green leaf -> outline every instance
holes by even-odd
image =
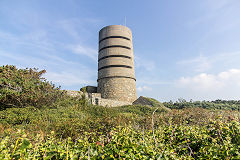
[[[23,141],[20,147],[21,150],[23,150],[27,148],[30,144],[30,143],[27,139],[23,139]]]

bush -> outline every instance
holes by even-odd
[[[157,159],[239,159],[240,157],[239,149],[240,141],[240,126],[239,122],[235,121],[224,123],[220,120],[216,121],[212,121],[208,125],[202,126],[198,126],[178,125],[174,124],[170,125],[163,125],[154,130],[137,130],[131,127],[119,127],[113,128],[107,133],[85,132],[79,136],[77,140],[73,140],[72,138],[60,139],[56,138],[55,132],[53,131],[48,135],[39,134],[33,137],[22,130],[15,132],[8,133],[9,136],[3,137],[0,141],[1,146],[0,151],[0,159],[77,159]]]
[[[27,69],[29,68],[23,69],[17,69],[15,66],[11,65],[7,65],[5,66],[1,66],[0,69],[0,110],[2,110],[6,108],[19,107],[32,106],[40,108],[41,107],[45,105],[50,105],[55,102],[58,98],[62,97],[63,93],[63,92],[60,91],[60,87],[55,87],[55,85],[49,82],[44,78],[41,78],[42,74],[43,74],[47,71],[43,70],[39,71],[36,69]]]

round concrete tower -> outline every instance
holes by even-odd
[[[132,34],[130,29],[125,26],[117,25],[111,25],[101,29],[99,32],[99,43],[98,66],[98,92],[101,93],[102,98],[118,100],[119,101],[126,101],[131,103],[137,99],[136,90],[136,82],[134,68],[133,46],[132,43]]]

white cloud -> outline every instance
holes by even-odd
[[[205,91],[217,89],[221,88],[223,85],[217,78],[216,76],[209,74],[203,73],[193,77],[182,77],[177,81],[177,85],[178,87],[189,88],[193,90],[200,91]]]
[[[175,85],[178,87],[183,88],[194,91],[198,92],[211,93],[215,92],[215,91],[219,92],[219,91],[223,93],[227,91],[236,90],[236,88],[240,89],[240,69],[230,69],[230,70],[222,72],[221,72],[218,74],[210,74],[202,73],[192,77],[182,77],[178,80],[177,80]],[[239,93],[240,95],[240,91],[239,89]]]
[[[141,92],[146,91],[152,91],[152,88],[151,88],[147,86],[139,86],[138,88],[137,86],[137,91]]]

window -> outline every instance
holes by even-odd
[[[98,105],[99,105],[99,99],[97,98],[95,98],[95,104]]]

